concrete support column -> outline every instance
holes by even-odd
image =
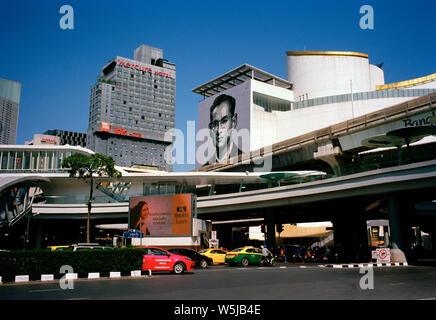
[[[276,237],[275,226],[275,219],[274,215],[273,210],[269,208],[266,212],[264,217],[265,221],[266,231],[266,242],[267,248],[271,251],[275,250],[276,246],[276,242],[275,235]]]
[[[223,224],[225,225],[215,225],[212,229],[217,231],[217,237],[219,240],[219,247],[226,248],[230,250],[233,249],[233,236],[232,227],[231,225],[227,225]]]
[[[334,219],[332,219],[333,225],[335,250],[338,254],[339,262],[349,263],[352,262],[368,262],[370,258],[369,255],[367,228],[366,220],[363,209],[359,206],[352,202],[345,201],[341,204],[341,208],[336,213]]]
[[[37,220],[33,219],[31,219],[30,222],[30,233],[34,234],[33,235],[33,247],[36,249],[41,249],[43,233],[43,223]]]
[[[314,159],[323,161],[327,163],[332,169],[335,175],[340,176],[342,175],[341,164],[339,160],[338,160],[342,154],[342,149],[338,146],[333,146],[333,142],[329,140],[319,143],[317,151],[313,155]]]
[[[398,195],[392,195],[388,197],[389,215],[390,231],[391,235],[390,239],[391,247],[391,260],[394,262],[407,262],[408,249],[409,237],[408,231],[407,212],[407,205],[401,201]]]

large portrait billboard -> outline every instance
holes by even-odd
[[[224,161],[249,151],[250,147],[250,80],[239,85],[228,89],[214,95],[204,100],[199,103],[196,156],[197,161],[196,167]]]
[[[143,196],[131,197],[129,205],[129,229],[133,229],[140,230],[146,236],[192,236],[192,219],[195,214],[196,202],[195,195],[189,194],[173,194],[171,195]]]

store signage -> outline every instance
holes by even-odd
[[[101,125],[101,131],[106,132],[110,132],[111,123],[110,125],[110,123],[102,122]]]
[[[146,72],[150,73],[154,73],[156,75],[160,75],[168,78],[172,78],[172,75],[168,73],[163,72],[158,70],[153,70],[152,68],[138,64],[128,62],[121,60],[117,60],[117,64],[121,66],[123,66],[137,70]]]
[[[41,142],[45,142],[54,144],[58,144],[57,143],[56,139],[42,138],[41,137]]]
[[[138,230],[133,229],[126,232],[124,232],[123,237],[126,238],[144,238],[145,236],[143,232],[141,232]]]
[[[139,138],[143,138],[143,137],[142,133],[136,132],[129,132],[125,129],[115,126],[114,125],[113,131],[112,133],[118,135],[129,136]],[[111,133],[111,124],[110,123],[102,122],[100,131],[104,132],[108,132]]]

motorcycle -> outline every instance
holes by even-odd
[[[261,266],[273,266],[275,263],[275,259],[271,254],[270,256],[262,257],[261,264]]]

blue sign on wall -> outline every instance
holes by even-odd
[[[124,238],[144,238],[144,233],[139,231],[140,230],[130,230],[126,232],[124,232]]]

